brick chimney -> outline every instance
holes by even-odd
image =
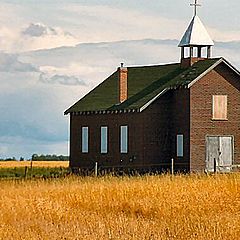
[[[119,78],[119,102],[121,103],[125,101],[126,99],[127,101],[128,95],[128,69],[122,65],[124,64],[122,63],[121,62],[121,67],[118,68]]]

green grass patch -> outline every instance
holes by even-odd
[[[29,166],[27,169],[24,167],[16,167],[14,168],[0,168],[0,179],[11,179],[30,178],[56,178],[65,177],[65,176],[70,174],[70,170],[69,168],[59,167],[52,168],[42,167],[33,167],[32,170]]]

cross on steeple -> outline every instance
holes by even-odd
[[[202,6],[196,2],[199,0],[195,0],[195,3],[189,5],[194,7],[194,16],[198,15],[197,14],[197,7]]]

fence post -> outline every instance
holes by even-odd
[[[171,173],[173,176],[174,172],[174,158],[172,158],[171,161]]]
[[[27,179],[27,177],[28,167],[26,165],[25,168],[24,178]]]
[[[99,176],[98,175],[98,162],[95,162],[95,177]]]
[[[30,177],[32,180],[32,175],[33,163],[32,159],[31,158],[30,168],[31,172],[30,173]]]

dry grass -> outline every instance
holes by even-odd
[[[33,161],[33,167],[42,167],[47,168],[64,167],[68,167],[69,165],[69,161]],[[12,168],[27,167],[25,166],[30,167],[31,162],[29,161],[0,161],[0,168]]]
[[[5,181],[0,181],[0,239],[87,239],[91,240],[98,239],[199,239],[239,239],[240,233],[240,174],[204,176],[176,176],[172,179],[168,176],[152,176],[128,178],[122,178],[108,177],[96,179],[92,178],[72,178],[50,181],[23,181],[19,182]]]

